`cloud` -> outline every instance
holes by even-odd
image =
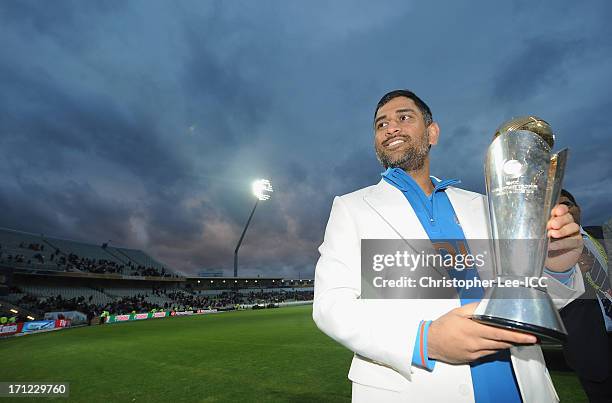
[[[569,79],[566,67],[573,59],[580,58],[585,48],[585,40],[576,39],[535,37],[528,39],[516,54],[505,57],[500,70],[496,78],[492,96],[494,100],[509,103],[515,103],[534,96],[552,86],[562,85]]]
[[[112,239],[114,244],[144,249],[170,266],[190,274],[208,266],[232,271],[233,251],[254,202],[249,183],[259,177],[271,178],[276,189],[271,201],[259,205],[240,251],[241,273],[288,276],[312,275],[333,197],[379,181],[381,169],[374,156],[371,123],[375,103],[383,93],[396,88],[412,88],[429,103],[442,129],[441,142],[432,150],[432,175],[460,178],[467,189],[483,191],[482,161],[493,130],[508,117],[528,113],[541,114],[558,132],[558,147],[571,147],[566,184],[581,202],[587,223],[597,223],[609,215],[610,140],[606,121],[612,66],[608,2],[571,5],[569,13],[551,1],[540,4],[474,5],[391,2],[348,2],[280,3],[276,1],[246,2],[81,2],[61,1],[48,4],[27,1],[0,5],[0,44],[5,52],[0,62],[0,226],[97,243]]]

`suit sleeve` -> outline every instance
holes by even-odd
[[[543,274],[547,279],[547,290],[557,309],[561,309],[574,300],[582,295],[585,290],[583,278],[578,263],[571,269],[573,271],[569,279],[564,282],[559,281],[559,280],[545,270]]]
[[[355,223],[341,198],[335,197],[323,242],[319,249],[321,255],[316,266],[313,318],[318,327],[329,336],[357,354],[382,365],[392,368],[409,380],[411,375],[411,364],[418,326],[421,321],[421,312],[412,305],[403,305],[399,300],[360,300],[361,278],[361,243]]]

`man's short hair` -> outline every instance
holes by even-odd
[[[566,189],[562,189],[560,195],[563,196],[567,197],[574,205],[578,206],[578,204],[575,199],[573,195],[568,191]]]
[[[393,99],[399,97],[405,97],[411,99],[422,113],[426,127],[428,127],[433,121],[432,113],[428,105],[414,93],[412,91],[403,89],[390,91],[381,98],[376,107],[374,117],[375,118],[378,111],[381,107]]]

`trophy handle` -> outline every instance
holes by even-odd
[[[552,209],[559,198],[561,190],[568,153],[568,149],[564,148],[556,154],[552,155],[548,174],[546,203],[545,210],[546,216],[549,216]]]

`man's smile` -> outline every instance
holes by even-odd
[[[388,149],[393,149],[406,142],[406,140],[402,137],[396,136],[383,142],[383,146]]]

